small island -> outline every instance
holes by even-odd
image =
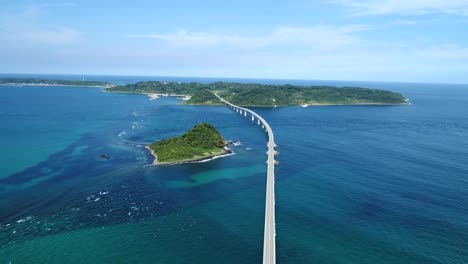
[[[296,106],[331,105],[398,105],[409,104],[401,94],[385,90],[355,87],[314,86],[284,85],[270,85],[250,83],[218,82],[205,84],[192,82],[188,83],[176,82],[145,81],[132,84],[113,86],[105,90],[111,92],[177,95],[186,97],[185,104],[200,105],[224,105],[213,93],[216,93],[227,101],[239,106],[256,107]]]
[[[207,123],[200,123],[181,136],[165,139],[151,144],[146,147],[155,158],[153,164],[158,165],[169,165],[198,162],[226,155],[231,154],[226,141],[213,126]]]

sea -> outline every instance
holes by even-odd
[[[262,263],[266,175],[266,133],[255,124],[224,106],[188,106],[178,97],[162,97],[152,101],[146,95],[109,93],[94,87],[0,85],[0,264],[47,263]],[[272,126],[279,153],[275,174],[277,263],[386,264],[461,264],[468,263],[468,85],[445,84],[285,80],[115,76],[39,75],[20,75],[2,74],[0,77],[32,77],[52,79],[101,80],[119,84],[148,80],[194,82],[232,81],[248,83],[355,86],[391,90],[403,94],[412,104],[399,106],[342,106],[254,108]],[[201,121],[213,124],[225,139],[239,141],[240,146],[232,146],[233,155],[202,163],[160,167],[151,165],[153,158],[143,147],[152,142],[182,134]]]

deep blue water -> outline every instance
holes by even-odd
[[[0,142],[2,147],[0,174],[0,263],[148,263],[260,263],[262,258],[265,183],[266,136],[262,130],[225,107],[195,106],[180,105],[177,98],[163,98],[150,101],[145,95],[109,94],[97,88],[63,87],[0,86]],[[346,106],[255,108],[272,126],[280,152],[276,183],[277,255],[278,263],[468,263],[468,145],[468,86],[463,85],[256,80],[265,83],[321,84],[380,88],[400,92],[413,103],[408,106]],[[141,146],[154,141],[183,133],[198,122],[211,122],[225,138],[242,141],[242,145],[234,148],[235,155],[204,163],[165,167],[145,166],[153,160]],[[86,79],[107,80],[118,84],[150,79],[209,82],[215,79],[107,76],[86,76]],[[111,155],[109,160],[101,158],[101,154]]]

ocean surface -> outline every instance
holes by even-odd
[[[180,99],[172,97],[150,100],[146,95],[105,93],[99,88],[72,87],[0,86],[0,263],[261,263],[262,258],[266,173],[266,134],[249,120],[222,106],[185,106]],[[224,79],[228,81],[271,83],[316,84],[378,88],[400,92],[413,103],[407,106],[342,106],[255,108],[273,128],[280,153],[276,176],[277,263],[406,263],[468,263],[468,85],[281,80]],[[199,122],[211,122],[226,139],[241,141],[242,145],[233,147],[235,155],[201,163],[164,167],[150,166],[152,159],[143,146],[151,142],[183,133]],[[223,79],[156,77],[96,76],[29,76],[45,78],[103,80],[121,84],[144,80],[189,81],[209,82]]]

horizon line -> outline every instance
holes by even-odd
[[[209,76],[187,76],[165,75],[145,75],[123,74],[110,74],[70,73],[22,73],[4,72],[0,72],[0,75],[49,75],[64,76],[68,75],[75,76],[102,76],[125,77],[138,77],[173,78],[196,78],[219,79],[239,79],[262,80],[280,80],[289,81],[287,80],[296,81],[320,81],[324,82],[328,81],[339,82],[357,82],[380,83],[388,83],[411,84],[439,84],[462,85],[468,85],[468,83],[450,82],[439,82],[417,81],[406,81],[384,80],[380,81],[366,80],[352,80],[334,79],[336,80],[328,79],[306,79],[300,78],[296,79],[292,78],[276,78],[254,77],[231,77]]]

